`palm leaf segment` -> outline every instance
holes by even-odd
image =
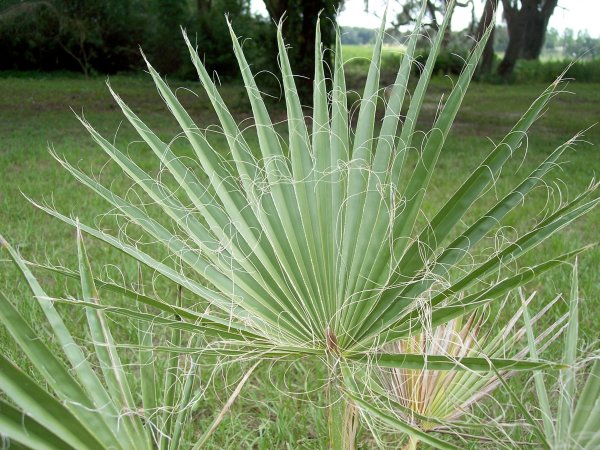
[[[0,292],[0,321],[23,353],[47,383],[47,390],[4,355],[0,356],[0,389],[13,403],[0,400],[0,429],[5,436],[30,448],[51,449],[84,449],[123,448],[140,449],[153,448],[153,428],[144,426],[151,421],[141,420],[145,410],[138,411],[135,399],[103,311],[91,308],[86,309],[88,326],[100,370],[96,371],[88,358],[87,349],[77,344],[54,305],[52,298],[48,296],[16,251],[0,235],[0,248],[5,248],[29,286],[48,322],[54,338],[62,350],[60,357],[48,347],[40,337],[39,331],[32,328],[4,294]],[[97,305],[98,297],[83,242],[79,236],[78,243],[82,295],[90,304]],[[143,369],[142,381],[146,419],[156,413],[156,375],[153,362],[145,361],[149,364]],[[147,385],[152,386],[152,396],[147,394]],[[150,337],[151,328],[145,331]],[[162,420],[153,417],[151,422]],[[192,373],[188,380],[195,380]],[[178,442],[180,436],[174,437]]]
[[[380,94],[379,74],[383,26],[378,35],[354,130],[350,125],[341,44],[338,36],[330,91],[325,78],[320,36],[317,32],[313,109],[309,127],[300,103],[280,27],[278,32],[279,56],[288,119],[285,131],[274,125],[234,31],[230,33],[252,109],[259,153],[253,151],[187,37],[186,42],[201,82],[217,114],[230,151],[225,157],[211,143],[207,132],[198,127],[167,84],[148,62],[148,68],[159,92],[192,148],[205,175],[199,176],[110,89],[125,116],[176,183],[176,190],[160,182],[81,119],[95,141],[171,221],[173,226],[101,184],[67,162],[60,161],[67,170],[155,240],[163,244],[173,259],[159,260],[139,246],[83,223],[80,230],[122,251],[212,305],[211,312],[200,314],[192,308],[177,307],[179,317],[193,329],[218,337],[223,349],[235,353],[343,355],[348,360],[412,368],[489,370],[490,365],[513,369],[542,367],[542,363],[479,359],[461,361],[448,357],[427,358],[422,355],[385,354],[373,349],[421,331],[424,321],[415,305],[426,302],[431,312],[428,321],[432,327],[462,316],[574,256],[580,249],[539,264],[497,282],[498,271],[595,206],[599,200],[588,199],[595,185],[551,214],[522,237],[455,278],[448,270],[460,262],[539,182],[572,142],[558,148],[513,190],[451,242],[446,242],[469,208],[495,180],[507,160],[522,147],[522,138],[558,90],[559,81],[547,88],[500,143],[443,206],[423,230],[415,226],[434,168],[480,57],[488,35],[475,47],[425,141],[414,171],[403,162],[414,145],[415,128],[442,38],[437,37],[412,95],[406,95],[420,22],[410,38],[387,104],[381,128],[377,131],[375,115]],[[75,227],[75,220],[44,205],[40,208]],[[405,98],[410,98],[405,121],[399,122]],[[470,289],[486,281],[486,288]],[[437,35],[442,37],[448,18]],[[176,267],[183,263],[187,276]]]
[[[214,431],[254,369],[256,364],[242,377],[230,398],[209,429],[198,439],[197,419],[192,412],[203,396],[199,381],[199,354],[195,352],[201,340],[196,336],[184,344],[184,332],[195,332],[192,326],[169,318],[146,314],[142,308],[124,310],[128,319],[139,325],[137,344],[116,344],[107,314],[119,309],[101,304],[97,288],[102,285],[94,278],[81,234],[78,229],[78,244],[79,272],[60,271],[79,279],[93,351],[78,342],[78,338],[71,334],[55,304],[74,301],[51,298],[44,290],[17,251],[0,236],[0,250],[5,249],[23,276],[47,320],[52,335],[61,350],[50,349],[39,329],[32,327],[13,304],[0,291],[0,321],[30,364],[46,382],[41,384],[4,355],[0,355],[0,390],[12,403],[0,398],[0,431],[4,437],[29,448],[53,450],[82,449],[158,449],[201,448]],[[156,324],[172,327],[169,341],[172,346],[180,345],[185,357],[175,353],[165,361],[158,359],[161,348],[157,343],[166,338]],[[118,293],[127,298],[135,298],[164,312],[165,306],[141,294],[119,288]],[[127,356],[127,365],[122,364],[118,349],[124,347],[137,351]],[[174,305],[166,309],[170,314],[186,313]],[[132,367],[136,368],[136,378],[131,377]]]

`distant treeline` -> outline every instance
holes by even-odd
[[[571,29],[567,28],[562,33],[553,28],[549,28],[546,32],[542,54],[548,57],[567,58],[593,59],[600,55],[600,38],[592,38],[587,31],[580,31],[576,33]],[[496,52],[504,52],[508,44],[508,33],[505,26],[497,26],[495,34],[494,48]]]
[[[237,73],[235,59],[231,49],[231,41],[225,18],[226,13],[240,36],[247,39],[244,48],[255,69],[272,68],[275,63],[275,47],[274,28],[270,20],[250,13],[250,0],[213,0],[209,1],[155,0],[48,0],[42,1],[6,0],[0,3],[0,70],[35,71],[73,70],[88,74],[122,72],[143,67],[140,46],[151,62],[162,72],[185,77],[194,73],[180,30],[180,25],[185,27],[192,42],[197,45],[208,69],[226,77]]]
[[[88,75],[96,73],[107,74],[137,70],[144,66],[139,47],[160,72],[186,78],[195,77],[195,70],[191,62],[180,31],[180,25],[184,26],[192,42],[196,45],[209,71],[216,71],[222,79],[238,76],[239,72],[231,47],[231,42],[225,17],[226,13],[239,36],[244,39],[244,49],[255,73],[277,67],[275,29],[272,20],[251,13],[249,0],[0,0],[0,71],[79,71]],[[555,59],[579,57],[594,59],[600,49],[600,39],[594,39],[584,32],[576,33],[567,29],[562,33],[550,28],[545,35],[544,53]],[[462,60],[474,42],[465,30],[450,33],[436,67],[436,73],[457,73],[462,66]],[[374,42],[376,30],[367,28],[342,27],[342,43],[352,45],[368,45]],[[494,50],[498,53],[505,52],[508,41],[506,26],[498,26],[495,31]],[[520,64],[521,74],[515,79],[522,79],[524,75],[541,78],[545,63],[535,64]],[[386,33],[385,42],[392,45],[405,42],[407,34],[391,29]],[[423,48],[429,47],[429,39],[422,37]],[[589,64],[580,73],[589,73],[593,64]]]
[[[376,30],[371,28],[351,27],[342,27],[341,33],[341,38],[342,44],[351,45],[366,45],[374,43],[376,32]]]
[[[566,29],[561,33],[557,29],[551,28],[546,32],[543,50],[543,55],[555,58],[569,58],[592,59],[600,56],[600,38],[592,38],[587,31],[580,31],[576,33],[571,29]],[[342,27],[342,43],[349,45],[366,45],[374,43],[376,31],[375,29],[356,27]],[[466,50],[471,46],[473,41],[468,35],[467,30],[451,32],[448,42],[449,48],[462,50]],[[501,54],[506,50],[509,38],[506,26],[500,25],[495,29],[494,51]],[[389,44],[401,44],[406,37],[406,33],[400,33],[395,30],[389,29],[384,41]],[[421,43],[423,47],[428,47],[429,40],[423,39]]]

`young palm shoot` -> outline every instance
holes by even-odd
[[[371,391],[372,398],[396,418],[427,433],[438,430],[454,430],[459,434],[458,428],[470,426],[456,421],[464,415],[468,415],[472,405],[490,395],[501,383],[494,372],[413,370],[389,368],[370,374],[370,380],[366,373],[361,377]],[[458,360],[467,357],[477,357],[500,358],[507,354],[515,358],[524,358],[528,353],[528,347],[521,344],[527,329],[515,327],[524,312],[523,306],[503,325],[498,320],[486,325],[485,315],[478,311],[466,317],[460,317],[435,328],[387,345],[385,349],[391,352],[449,356]],[[542,351],[560,335],[568,315],[564,315],[548,327],[535,341]],[[540,319],[562,298],[558,295],[530,320],[533,325]],[[417,449],[419,437],[409,436],[406,449]],[[504,381],[518,373],[509,369],[500,373]],[[534,298],[535,292],[526,300],[527,305]],[[480,427],[481,418],[472,425]],[[486,331],[481,330],[485,324]]]
[[[534,378],[541,416],[541,429],[545,437],[548,447],[554,450],[563,449],[567,450],[576,449],[591,450],[600,447],[600,356],[596,355],[591,358],[591,364],[582,388],[578,396],[576,379],[578,374],[576,369],[577,357],[579,294],[577,260],[573,266],[571,291],[568,314],[568,321],[563,353],[563,361],[567,368],[561,370],[557,388],[558,392],[558,411],[552,409],[550,403],[551,393],[547,390],[543,372],[535,372]],[[525,308],[524,320],[527,328],[529,345],[532,358],[537,358],[538,348],[529,316]]]

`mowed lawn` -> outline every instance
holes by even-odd
[[[149,171],[159,172],[153,153],[142,145],[132,129],[126,125],[102,78],[86,80],[78,77],[0,78],[0,233],[29,259],[59,263],[73,267],[76,253],[73,229],[36,209],[25,197],[54,204],[60,211],[77,216],[84,222],[114,223],[102,216],[111,209],[71,177],[50,155],[49,148],[121,193],[126,192],[132,184],[91,140],[71,110],[82,114],[102,133]],[[571,82],[565,92],[553,100],[549,109],[528,135],[525,146],[516,153],[493,188],[476,204],[475,213],[482,212],[528,174],[558,146],[581,130],[587,129],[576,147],[566,153],[563,163],[525,203],[507,218],[506,225],[487,245],[494,248],[539,221],[562,202],[577,195],[600,171],[600,128],[594,125],[600,118],[600,85]],[[216,435],[214,448],[223,448],[225,443],[238,442],[241,448],[323,448],[325,398],[313,392],[326,381],[319,366],[308,361],[278,365],[264,364],[250,381]],[[438,163],[422,219],[431,218],[438,208],[513,125],[545,86],[538,84],[516,86],[473,84]],[[180,132],[147,76],[111,76],[111,85],[163,139],[175,139]],[[595,342],[600,311],[600,249],[593,248],[580,257],[581,323],[582,348]],[[524,260],[525,266],[598,240],[599,208],[545,243]],[[196,409],[198,429],[208,426],[227,397],[227,389],[241,374],[238,364],[225,365],[211,378],[210,374],[212,362],[207,360],[203,377],[206,381],[206,398]],[[31,303],[23,282],[8,262],[5,254],[0,253],[0,289],[18,304],[29,319],[41,323],[42,316]],[[200,127],[209,127],[216,120],[198,83],[169,80],[172,87],[181,86],[177,93]],[[124,257],[89,239],[88,244],[97,272],[105,264],[116,264],[105,272],[112,276],[133,277],[137,268]],[[538,291],[537,307],[561,292],[568,292],[570,267],[564,266],[532,283],[527,291]],[[240,86],[224,85],[223,95],[240,121],[248,124],[250,141],[256,143],[252,136],[249,105]],[[435,116],[441,97],[451,87],[452,79],[435,80],[425,106],[421,129],[427,129]],[[58,295],[74,286],[40,271],[39,276],[51,292]],[[0,329],[0,350],[21,361],[4,332]],[[176,139],[173,147],[193,165],[193,154],[182,139]],[[285,108],[274,99],[271,108],[275,121],[285,120]],[[82,317],[82,311],[69,311],[75,328]],[[224,140],[215,133],[214,142],[225,152]],[[563,302],[553,314],[556,318],[566,310]],[[164,286],[163,296],[168,297],[171,287]]]

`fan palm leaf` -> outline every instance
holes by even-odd
[[[557,149],[512,191],[460,233],[460,224],[475,201],[492,185],[511,156],[523,149],[523,137],[560,89],[560,79],[541,93],[513,128],[423,228],[418,219],[442,148],[451,130],[490,32],[476,45],[423,143],[414,169],[404,162],[414,148],[417,123],[450,14],[445,17],[414,90],[408,94],[420,20],[411,36],[388,100],[380,129],[376,124],[381,52],[385,19],[377,36],[355,127],[349,121],[342,51],[338,32],[330,92],[326,81],[319,32],[316,37],[316,59],[312,116],[305,118],[279,24],[278,33],[279,55],[288,120],[284,134],[274,123],[237,37],[231,28],[233,47],[251,106],[258,148],[251,147],[188,38],[184,37],[202,85],[218,117],[229,150],[222,154],[211,141],[209,132],[197,125],[169,86],[147,60],[148,72],[194,154],[200,170],[189,166],[110,89],[124,115],[173,179],[165,184],[100,135],[84,117],[79,118],[97,144],[152,203],[152,210],[117,193],[55,155],[66,169],[170,255],[162,258],[125,230],[118,235],[78,221],[46,205],[36,205],[49,214],[115,248],[209,304],[211,311],[202,313],[188,304],[161,304],[162,310],[177,309],[180,320],[155,322],[152,315],[134,314],[176,334],[182,329],[211,338],[210,349],[233,355],[313,355],[329,363],[333,380],[342,364],[377,365],[399,369],[432,370],[530,370],[551,367],[552,363],[514,359],[387,352],[386,345],[462,317],[570,259],[585,249],[578,249],[506,275],[507,266],[597,205],[596,182],[513,242],[476,264],[464,265],[459,276],[455,270],[465,256],[475,254],[478,244],[502,224],[502,220],[548,174],[574,139]],[[106,314],[133,315],[128,308],[103,307]],[[85,297],[75,302],[90,309],[96,306]],[[406,116],[401,121],[405,98],[409,98]],[[174,338],[173,352],[184,352]],[[132,296],[138,302],[148,301],[141,296]],[[125,287],[103,285],[116,291]]]

